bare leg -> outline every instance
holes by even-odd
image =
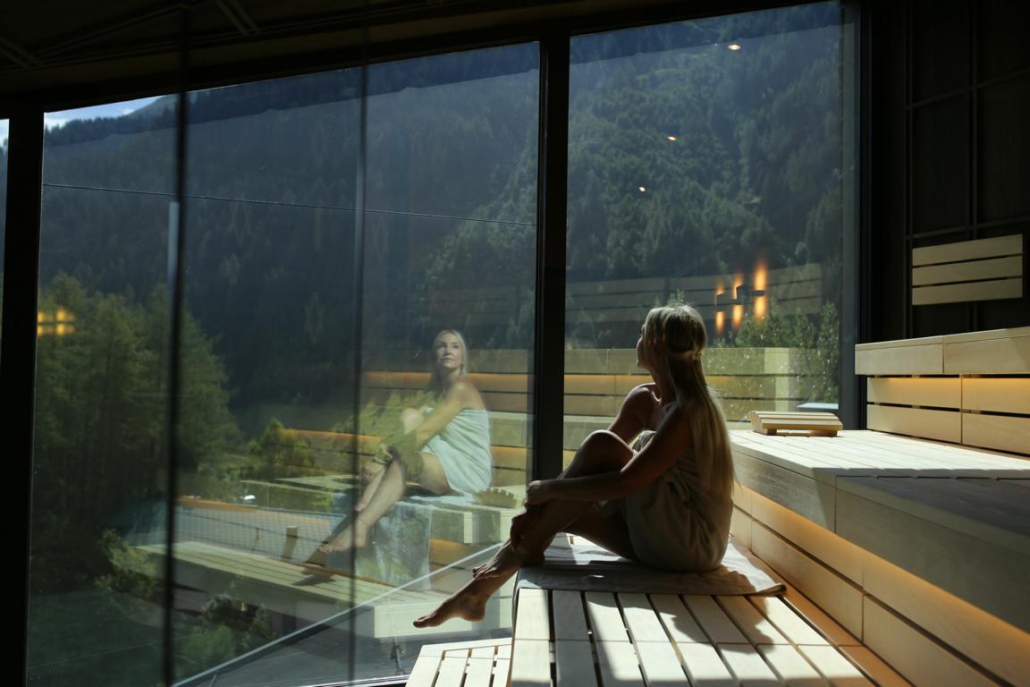
[[[366,545],[368,532],[405,494],[406,484],[403,468],[400,460],[395,460],[383,471],[379,485],[367,504],[357,515],[352,525],[341,532],[329,542],[318,548],[321,552],[328,553],[346,551],[352,548],[362,548]],[[442,494],[451,491],[439,458],[431,454],[420,454],[423,466],[418,483],[435,493]]]
[[[359,512],[365,510],[381,484],[388,468],[384,468],[374,477],[370,480],[364,490],[360,499],[355,505],[354,510]]]
[[[414,626],[420,628],[437,626],[452,618],[460,618],[475,622],[483,619],[487,601],[515,572],[517,568],[507,574],[481,579],[472,579],[446,600],[434,611],[414,621]]]
[[[363,510],[358,514],[351,526],[345,529],[330,541],[318,548],[325,553],[342,552],[355,548],[363,548],[367,542],[368,532],[383,515],[390,510],[403,495],[405,490],[405,482],[402,468],[397,461],[393,461],[382,473],[378,487]]]
[[[421,628],[439,625],[452,618],[461,618],[472,621],[482,620],[487,601],[521,566],[541,559],[543,551],[557,533],[565,528],[589,532],[598,543],[610,545],[620,556],[631,551],[624,522],[619,519],[603,519],[591,502],[567,501],[552,501],[541,507],[538,514],[534,513],[523,531],[519,547],[515,547],[507,541],[489,563],[478,568],[474,578],[441,604],[435,611],[415,621],[414,625]],[[620,469],[632,456],[632,451],[619,437],[608,431],[593,432],[584,442],[571,465],[561,476],[572,477]],[[605,533],[607,527],[611,532]]]
[[[588,511],[593,509],[593,504],[585,501],[557,500],[544,504],[537,513],[526,513],[530,517],[529,524],[520,534],[517,547],[507,542],[489,562],[474,569],[474,577],[481,578],[504,574],[523,565],[531,565],[542,561],[543,552],[557,533],[565,529]],[[630,460],[633,452],[619,437],[609,431],[597,431],[588,436],[581,446],[568,469],[562,474],[561,478],[574,477],[618,470]],[[604,525],[595,523],[595,529]]]

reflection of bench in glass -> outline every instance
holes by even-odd
[[[856,348],[856,371],[868,377],[868,425],[872,431],[846,431],[837,437],[772,437],[749,432],[734,432],[734,450],[740,484],[733,531],[761,557],[865,644],[916,684],[953,685],[992,684],[992,675],[1014,683],[1026,682],[1026,657],[1030,651],[1030,593],[1025,582],[1030,555],[1030,328],[861,345]]]
[[[597,326],[618,331],[630,337],[638,329],[649,309],[677,297],[694,305],[708,322],[716,322],[717,313],[722,312],[728,322],[733,319],[735,306],[749,309],[754,305],[764,313],[795,315],[816,315],[823,305],[822,267],[817,263],[798,266],[767,270],[760,267],[750,274],[628,279],[597,281],[570,281],[566,286],[566,320],[570,328]],[[502,327],[518,321],[521,310],[532,307],[532,291],[515,286],[473,289],[440,289],[429,294],[426,326],[428,330],[458,328],[475,339],[488,337]]]
[[[722,397],[724,410],[730,423],[744,423],[750,410],[791,410],[804,400],[807,376],[811,374],[813,351],[787,348],[714,348],[705,353],[705,365],[709,381]],[[525,466],[529,463],[526,448],[531,438],[530,412],[532,403],[528,353],[520,350],[492,350],[477,353],[471,377],[491,414],[495,486],[525,483]],[[573,349],[566,351],[563,409],[565,416],[564,447],[568,458],[590,432],[608,426],[628,392],[635,386],[650,380],[636,365],[635,349]],[[364,374],[363,397],[369,404],[380,405],[426,388],[429,373],[397,371],[410,356],[402,352],[380,354],[369,361],[376,368]],[[368,458],[374,446],[374,440],[361,443],[362,459]]]
[[[317,622],[342,623],[362,636],[388,639],[411,636],[423,636],[434,632],[412,628],[413,620],[431,611],[448,595],[436,589],[419,590],[399,589],[376,581],[348,576],[328,576],[316,583],[297,565],[278,558],[199,541],[181,541],[174,548],[177,588],[202,592],[207,599],[224,594],[239,602],[277,615],[285,621],[285,629]],[[510,625],[510,589],[506,589],[488,606],[487,615],[480,629],[504,628]],[[144,545],[135,548],[149,555],[150,561],[160,566],[165,559],[165,547],[161,545]],[[459,621],[455,627],[437,628],[436,633],[473,630],[471,623]],[[470,559],[468,566],[483,561],[484,556]],[[356,609],[351,615],[339,616],[351,608]],[[138,571],[152,575],[153,569]],[[470,572],[461,570],[467,579]]]

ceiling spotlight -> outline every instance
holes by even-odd
[[[730,50],[737,51],[741,49],[743,47],[739,44],[737,43],[733,43],[727,46]]]

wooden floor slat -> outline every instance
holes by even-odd
[[[466,668],[468,663],[468,649],[448,652],[444,655],[434,687],[461,687],[464,680]]]
[[[708,639],[698,623],[693,617],[680,597],[672,594],[654,594],[650,596],[663,627],[673,641],[679,643],[707,643]]]
[[[678,645],[684,666],[694,687],[736,687],[738,683],[716,650],[714,646],[707,644],[694,643]]]
[[[555,652],[556,678],[558,684],[564,687],[597,687],[596,672],[592,669],[594,663],[592,646],[586,634],[579,639],[556,639],[554,644]]]
[[[801,653],[815,666],[818,671],[836,687],[874,687],[872,682],[865,677],[861,671],[842,654],[833,647],[823,646],[803,646],[797,647]]]
[[[689,595],[682,598],[713,644],[727,643],[732,644],[739,644],[749,642],[713,598],[708,596],[697,596]]]
[[[794,687],[825,687],[829,684],[821,675],[795,647],[788,645],[766,645],[758,647],[758,650],[777,674],[785,683]]]
[[[735,645],[725,644],[718,647],[718,651],[727,666],[739,682],[742,687],[777,687],[781,684],[778,677],[759,652],[757,648],[749,644],[745,645]]]
[[[482,640],[424,647],[408,684],[418,687],[544,687],[620,687],[624,685],[715,687],[905,687],[909,685],[897,672],[800,593],[788,586],[786,593],[773,596],[724,596],[593,592],[523,588],[520,592],[513,640]]]
[[[643,684],[643,680],[636,654],[632,644],[628,641],[600,641],[595,643],[595,649],[597,654],[598,670],[601,680],[602,687],[610,687],[637,686]]]

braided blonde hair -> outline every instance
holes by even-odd
[[[707,336],[702,318],[694,308],[688,305],[671,305],[652,309],[644,321],[644,339],[658,353],[655,365],[665,365],[673,382],[677,398],[690,424],[703,488],[722,496],[730,497],[735,477],[729,438],[724,416],[713,391],[707,384],[702,364],[702,356],[707,344]]]

